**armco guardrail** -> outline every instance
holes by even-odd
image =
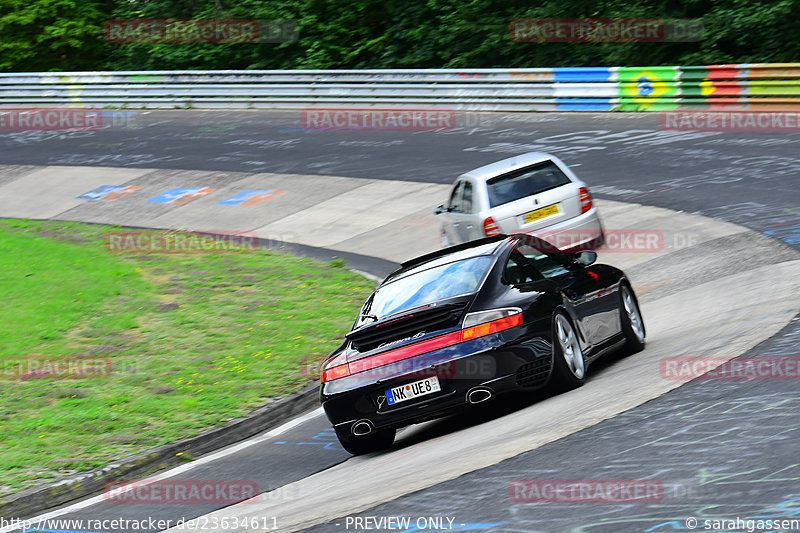
[[[505,69],[271,70],[163,71],[0,73],[0,107],[25,107],[64,105],[90,107],[302,108],[316,106],[446,106],[454,109],[493,111],[627,111],[668,110],[681,108],[716,109],[800,110],[800,63],[693,66],[550,68]]]

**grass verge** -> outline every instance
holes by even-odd
[[[199,433],[203,430],[246,414],[269,399],[291,393],[308,384],[318,362],[338,344],[374,283],[343,268],[340,262],[325,264],[269,250],[213,253],[156,254],[110,253],[104,248],[104,237],[119,228],[64,222],[46,222],[0,219],[0,292],[4,299],[0,314],[0,412],[0,496],[65,475],[101,467],[116,459]]]

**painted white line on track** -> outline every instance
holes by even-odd
[[[149,483],[158,481],[178,475],[210,462],[220,459],[275,437],[290,430],[303,423],[323,414],[322,406],[264,433],[237,444],[229,446],[186,464],[173,468],[141,481],[141,483]],[[33,517],[24,520],[30,523],[40,523],[73,512],[81,510],[104,501],[103,494],[100,494],[56,510]],[[5,533],[19,529],[19,526],[8,526],[0,529],[0,533]]]

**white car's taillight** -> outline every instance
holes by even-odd
[[[584,213],[592,209],[593,205],[593,199],[591,194],[587,187],[581,187],[579,190],[579,197],[581,205],[581,213]]]
[[[496,223],[492,217],[488,217],[488,218],[484,220],[483,224],[484,234],[488,237],[498,235],[502,233],[499,227]]]

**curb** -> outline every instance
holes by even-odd
[[[198,456],[235,443],[272,428],[316,406],[318,402],[319,383],[313,383],[299,392],[266,405],[249,414],[226,425],[208,430],[196,436],[150,450],[97,470],[67,478],[0,498],[0,517],[23,519],[63,504],[101,491],[108,483],[123,479],[130,480],[148,475],[187,462],[177,457],[178,452]]]

